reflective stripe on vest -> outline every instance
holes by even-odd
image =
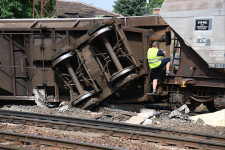
[[[157,48],[149,48],[148,51],[147,55],[149,66],[151,69],[158,67],[161,63],[161,56],[157,56],[158,50]]]

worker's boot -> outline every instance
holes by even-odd
[[[156,95],[156,90],[153,89],[152,95]]]
[[[173,72],[167,71],[166,72],[166,76],[174,76],[175,74]]]

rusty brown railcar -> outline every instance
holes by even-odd
[[[168,25],[158,16],[151,16],[147,17],[113,18],[106,18],[98,19],[94,18],[84,19],[45,19],[41,20],[29,19],[0,20],[0,27],[1,33],[0,43],[1,57],[0,55],[1,65],[0,79],[1,77],[0,100],[38,100],[45,104],[54,102],[67,101],[71,101],[72,105],[83,108],[88,108],[89,105],[96,104],[112,96],[113,101],[130,102],[144,101],[143,97],[146,91],[148,81],[148,66],[146,62],[146,52],[151,41],[149,39],[154,34],[156,38],[161,38],[162,34],[168,29]]]
[[[164,99],[168,100],[172,103],[184,103],[197,105],[203,102],[211,108],[224,108],[225,80],[223,70],[209,68],[207,64],[200,54],[186,44],[184,39],[159,16],[144,16],[142,17],[112,18],[62,19],[45,19],[41,20],[30,19],[0,20],[0,49],[1,53],[0,58],[0,66],[1,70],[0,75],[1,82],[0,87],[0,100],[23,100],[40,102],[47,105],[64,101],[70,102],[73,106],[85,109],[89,109],[97,105],[103,101],[110,103],[159,102]],[[165,77],[163,71],[159,79],[159,84],[156,96],[151,96],[151,77],[149,68],[146,57],[147,51],[153,41],[160,41],[160,49],[166,50],[167,57],[172,57],[172,66],[175,76],[169,77]]]

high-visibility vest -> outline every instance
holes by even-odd
[[[154,48],[149,48],[147,53],[147,57],[150,69],[151,68],[152,69],[158,67],[161,63],[161,56],[157,56],[158,51],[159,49],[152,47]]]

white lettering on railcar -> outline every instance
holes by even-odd
[[[210,51],[209,53],[209,57],[219,57],[224,58],[224,51]]]

